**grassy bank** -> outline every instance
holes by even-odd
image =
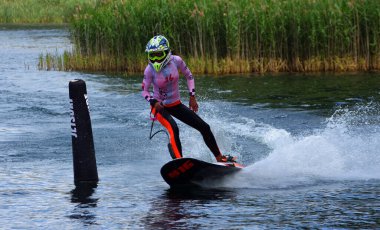
[[[268,72],[291,71],[307,72],[314,71],[355,71],[380,69],[380,1],[370,0],[258,0],[197,0],[193,1],[177,0],[144,0],[140,1],[126,0],[111,1],[103,0],[91,5],[84,5],[75,9],[71,22],[76,48],[72,53],[66,53],[63,69],[72,70],[127,72],[142,72],[147,62],[146,57],[143,52],[147,42],[154,34],[164,34],[170,41],[172,47],[177,54],[184,56],[192,71],[198,73],[215,73]]]
[[[72,15],[76,8],[81,6],[85,4],[95,5],[96,0],[0,0],[0,23],[3,24],[59,24],[68,23],[71,19]]]

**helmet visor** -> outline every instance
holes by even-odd
[[[167,54],[167,52],[165,51],[160,51],[156,52],[152,52],[148,53],[148,57],[151,62],[160,62],[164,60]]]

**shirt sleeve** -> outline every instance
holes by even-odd
[[[194,78],[191,72],[184,61],[183,61],[181,57],[177,56],[178,58],[178,62],[177,60],[178,66],[178,67],[187,80],[187,84],[190,96],[195,96],[195,83]]]
[[[153,97],[149,91],[150,86],[152,82],[153,76],[151,72],[150,73],[149,68],[146,68],[144,72],[144,76],[142,84],[142,95],[149,103],[153,98]]]

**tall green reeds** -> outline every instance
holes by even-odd
[[[153,35],[162,34],[168,38],[175,53],[183,56],[193,71],[201,73],[224,73],[282,71],[350,71],[380,69],[380,1],[374,0],[196,0],[192,1],[182,0],[120,0],[116,1],[102,0],[93,5],[77,7],[71,21],[72,29],[76,50],[68,56],[67,62],[71,69],[97,71],[114,71],[139,72],[143,70],[147,62],[144,50],[146,43]]]

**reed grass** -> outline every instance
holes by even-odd
[[[47,71],[51,70],[55,70],[62,71],[69,70],[71,69],[67,69],[65,64],[64,63],[68,61],[64,59],[67,57],[67,51],[63,54],[65,55],[61,55],[56,52],[57,53],[53,54],[48,53],[44,55],[42,54],[39,55],[38,69],[41,70],[47,70]]]
[[[166,36],[175,52],[184,57],[192,71],[196,73],[214,73],[218,74],[252,72],[270,72],[293,71],[301,72],[320,71],[355,71],[380,69],[380,1],[374,0],[215,0],[143,0],[139,1],[127,0],[110,1],[104,0],[76,8],[71,21],[71,29],[76,49],[67,55],[67,60],[63,62],[66,69],[79,70],[125,72],[142,72],[147,62],[144,50],[147,41],[156,34],[162,34]]]

